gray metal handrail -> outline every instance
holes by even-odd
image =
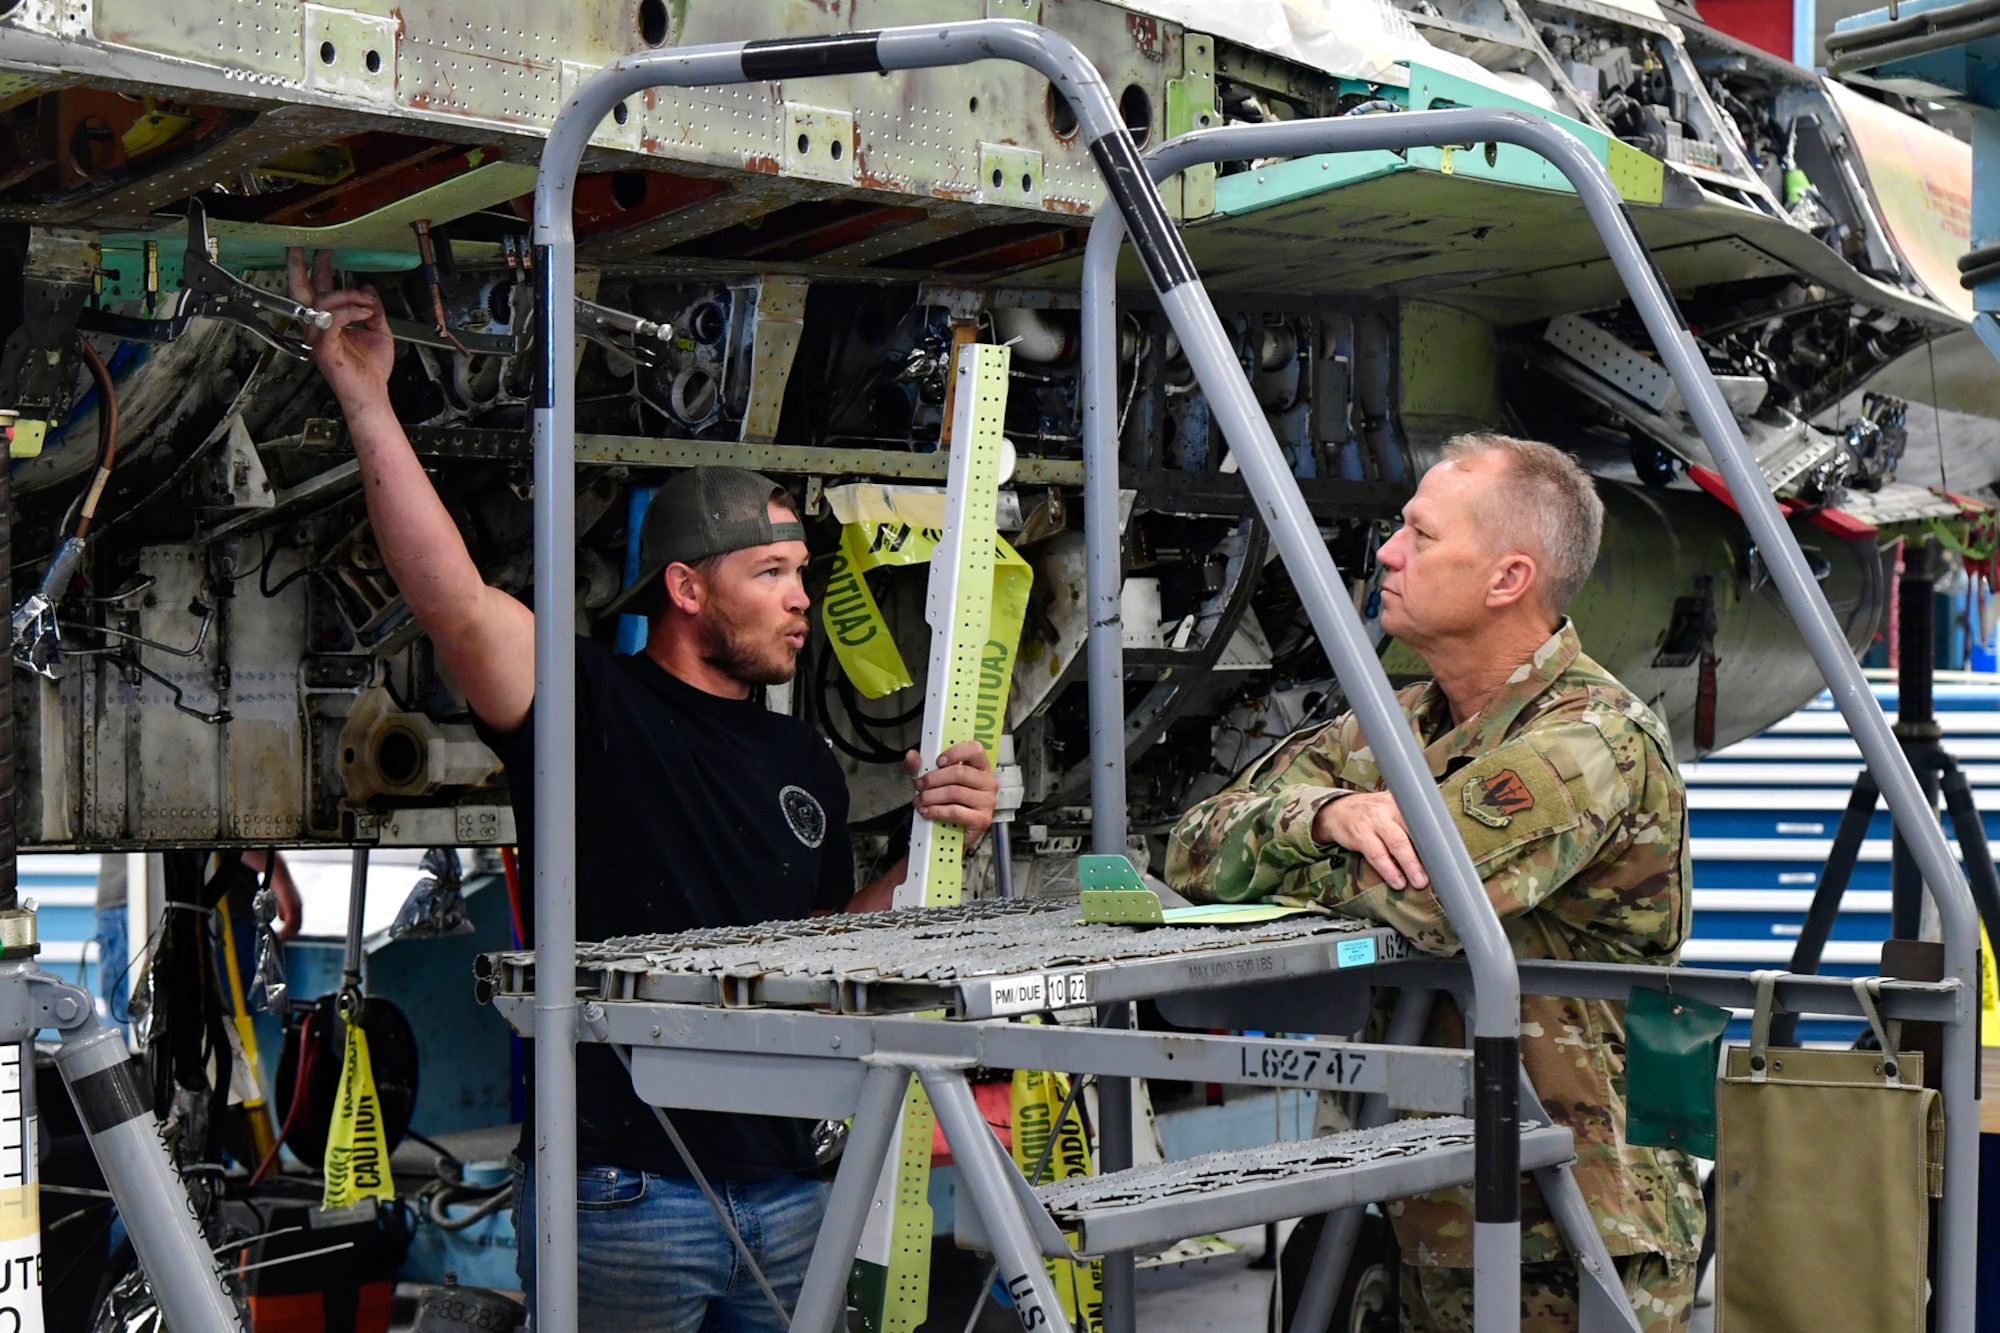
[[[1267,510],[1290,501],[1294,516],[1309,521],[1244,383],[1221,325],[1100,75],[1068,41],[1034,24],[985,20],[806,38],[724,44],[622,57],[581,84],[561,108],[542,154],[533,216],[542,291],[537,315],[542,377],[534,410],[535,814],[536,1049],[537,1327],[545,1333],[572,1333],[576,1319],[575,1101],[574,766],[574,387],[575,247],[572,213],[575,178],[590,136],[620,101],[650,86],[692,87],[828,75],[866,74],[1004,59],[1034,67],[1065,97],[1200,383],[1228,422],[1254,421],[1270,454],[1245,470]],[[1481,1277],[1479,1333],[1513,1327],[1518,1309],[1518,1209],[1517,1136],[1518,992],[1511,955],[1490,914],[1466,939],[1482,1003],[1474,1017],[1481,1163],[1481,1214],[1505,1218],[1478,1228]],[[1435,877],[1447,880],[1460,901],[1479,888],[1469,860],[1443,819],[1434,790],[1425,835],[1418,842]],[[1106,1297],[1122,1323],[1130,1319],[1129,1287],[1107,1283]],[[1371,655],[1364,669],[1386,708],[1394,703]],[[1286,550],[1288,565],[1311,572],[1309,551]],[[1413,763],[1415,752],[1406,728],[1401,737]],[[1360,627],[1348,608],[1350,636]]]
[[[1477,1000],[1469,1017],[1475,1052],[1476,1179],[1474,1189],[1475,1320],[1479,1333],[1515,1326],[1518,1316],[1519,1246],[1518,1093],[1520,991],[1513,953],[1326,545],[1199,281],[1164,287],[1150,264],[1148,272],[1333,667],[1371,745],[1448,918],[1463,945]],[[1126,830],[1119,544],[1115,270],[1118,251],[1127,229],[1121,210],[1103,209],[1092,224],[1083,275],[1083,339],[1086,567],[1094,851],[1123,854]],[[1208,131],[1174,140],[1149,156],[1146,166],[1156,181],[1210,157],[1209,147],[1276,140],[1251,131],[1293,129],[1292,142],[1341,124],[1315,121]],[[1299,155],[1267,145],[1253,156]]]
[[[1946,1159],[1939,1231],[1938,1326],[1953,1333],[1971,1333],[1976,1298],[1978,1127],[1974,1082],[1978,1052],[1976,1022],[1978,920],[1971,893],[1919,785],[1671,295],[1605,168],[1574,136],[1545,120],[1504,109],[1445,110],[1197,130],[1157,147],[1145,161],[1155,181],[1202,162],[1490,143],[1510,143],[1538,154],[1564,174],[1585,206],[1731,494],[1923,874],[1940,914],[1948,979],[1958,983],[1954,1016],[1945,1026]],[[1097,851],[1123,850],[1123,754],[1100,751],[1099,745],[1122,746],[1122,694],[1109,694],[1101,717],[1095,685],[1100,661],[1116,661],[1119,642],[1115,499],[1107,530],[1099,507],[1087,508],[1094,815],[1104,820],[1115,805],[1118,846]],[[1116,484],[1115,267],[1123,223],[1107,209],[1094,222],[1084,261],[1086,468]],[[1280,521],[1292,527],[1294,542],[1316,533],[1271,434],[1239,373],[1238,420],[1224,419],[1225,432],[1277,536]],[[1406,767],[1416,755],[1400,713],[1383,713],[1386,695],[1353,699],[1366,733],[1399,738],[1391,752],[1374,747],[1405,814],[1404,787],[1419,787],[1436,801],[1425,769]],[[1332,656],[1328,625],[1343,631],[1359,617],[1324,577],[1299,591]],[[1293,503],[1282,516],[1263,502],[1258,476],[1270,468]],[[1457,901],[1434,870],[1443,904],[1458,926]],[[1315,563],[1331,576],[1331,562],[1321,546]],[[1281,539],[1295,582],[1300,572]],[[1417,846],[1430,866],[1431,849],[1420,839]]]

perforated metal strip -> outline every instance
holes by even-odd
[[[946,748],[975,737],[982,656],[990,633],[998,490],[1005,442],[1003,432],[1011,351],[1004,346],[968,343],[958,353],[946,503],[946,528],[932,557],[926,615],[932,634],[922,746],[926,770]],[[963,829],[918,818],[912,828],[908,877],[895,893],[896,906],[937,906],[958,903],[962,895]]]

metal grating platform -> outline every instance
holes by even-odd
[[[1185,1237],[1427,1192],[1473,1180],[1474,1123],[1461,1115],[1401,1120],[1386,1126],[1204,1155],[1183,1161],[1150,1164],[1098,1177],[1074,1177],[1033,1190],[1062,1231],[1076,1234],[1080,1254],[1163,1245]],[[1574,1144],[1566,1128],[1523,1124],[1520,1141],[1522,1170],[1532,1171],[1572,1160]],[[961,1244],[977,1244],[977,1237],[961,1236]]]
[[[578,987],[601,999],[747,1007],[815,1008],[856,1014],[944,1009],[951,1017],[986,1018],[1312,975],[1402,958],[1408,947],[1393,931],[1357,920],[1311,915],[1242,926],[1139,927],[1081,923],[1074,901],[987,901],[946,908],[914,909],[625,938],[578,946]],[[482,958],[482,974],[495,993],[527,993],[533,989],[533,953],[511,952]]]

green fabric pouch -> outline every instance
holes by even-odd
[[[1678,1149],[1700,1157],[1713,1158],[1716,1152],[1716,1082],[1722,1037],[1731,1017],[1729,1010],[1661,991],[1634,989],[1626,1013],[1628,1103],[1627,1140],[1635,1145]]]

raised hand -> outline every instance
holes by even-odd
[[[329,329],[308,331],[314,359],[350,417],[359,409],[387,402],[387,383],[396,355],[381,299],[372,287],[350,290],[337,287],[333,276],[331,251],[316,251],[309,274],[304,250],[294,247],[287,252],[287,281],[294,300],[332,314],[334,321]]]

